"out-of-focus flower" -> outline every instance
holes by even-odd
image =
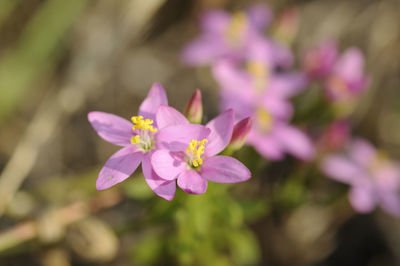
[[[254,40],[263,39],[261,32],[269,22],[272,16],[271,12],[268,6],[260,4],[251,7],[244,12],[240,11],[231,15],[225,11],[219,10],[210,11],[204,14],[201,19],[201,26],[202,34],[197,38],[186,46],[183,52],[182,57],[184,62],[189,65],[203,65],[210,64],[218,59],[224,58],[228,58],[232,60],[241,60],[246,54],[249,46]]]
[[[335,102],[346,102],[351,101],[357,97],[365,90],[368,83],[368,79],[364,72],[364,57],[362,53],[359,49],[355,48],[348,48],[344,53],[335,63],[331,71],[328,76],[325,80],[325,86],[327,93],[328,97]]]
[[[202,96],[200,90],[196,90],[193,94],[185,110],[185,115],[188,120],[192,123],[196,123],[197,124],[201,123],[203,112]]]
[[[332,41],[325,41],[318,46],[312,48],[308,50],[303,54],[302,61],[302,67],[309,77],[319,79],[326,78],[331,71],[337,59],[338,55],[338,51],[336,43]]]
[[[350,136],[350,126],[348,121],[344,120],[339,120],[332,123],[325,128],[318,143],[319,149],[324,152],[330,152],[337,151],[345,147],[349,140]]]
[[[281,160],[286,152],[305,160],[311,159],[314,154],[314,150],[311,140],[301,131],[288,123],[293,113],[293,108],[291,104],[287,99],[298,92],[304,86],[304,78],[296,74],[279,74],[272,75],[267,79],[262,80],[264,83],[260,89],[254,87],[260,83],[255,82],[253,74],[245,71],[239,70],[227,62],[221,62],[214,67],[214,74],[222,88],[220,91],[222,110],[229,108],[234,108],[237,119],[242,119],[246,117],[253,117],[253,125],[251,130],[247,139],[247,143],[251,145],[264,157],[273,160]]]
[[[350,144],[347,155],[337,154],[327,156],[322,162],[321,168],[326,175],[333,179],[351,186],[349,197],[351,203],[354,209],[362,213],[370,212],[379,204],[384,210],[393,215],[400,216],[400,165],[392,161],[382,153],[378,151],[368,142],[360,139],[356,139]]]
[[[187,193],[194,194],[201,194],[206,192],[208,180],[213,182],[222,183],[232,183],[245,181],[251,177],[250,171],[239,161],[229,156],[220,156],[216,155],[224,149],[230,141],[232,134],[234,119],[234,114],[232,110],[228,110],[209,122],[206,126],[200,126],[191,132],[182,133],[181,128],[189,123],[187,120],[164,128],[157,136],[159,142],[162,143],[163,148],[156,151],[152,156],[151,162],[156,173],[162,178],[171,182],[177,181],[178,186]],[[171,107],[164,106],[158,111],[171,114],[165,117],[165,123],[169,123],[170,118],[176,122],[175,116],[179,117],[183,117],[180,113]],[[192,139],[187,138],[189,135]]]
[[[155,118],[157,109],[161,104],[168,105],[167,98],[164,88],[159,84],[154,84],[139,108],[139,116],[132,117],[132,122],[118,116],[112,114],[100,112],[89,112],[88,119],[91,124],[100,137],[109,142],[123,147],[109,158],[100,172],[96,184],[96,189],[101,190],[109,188],[123,181],[127,178],[136,170],[140,163],[142,163],[142,170],[146,181],[153,191],[158,195],[168,200],[173,199],[175,192],[175,184],[168,180],[163,180],[153,171],[150,161],[151,154],[157,149],[158,144],[155,138],[159,129],[164,126],[157,122]]]

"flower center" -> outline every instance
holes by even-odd
[[[271,114],[265,110],[263,109],[257,109],[256,112],[256,118],[258,129],[265,133],[269,131],[271,129],[273,121],[273,118]]]
[[[243,37],[243,35],[248,26],[248,20],[246,14],[243,12],[237,12],[232,15],[232,18],[230,24],[227,29],[226,33],[226,37],[229,43],[233,45],[233,46],[237,46],[240,45]]]
[[[142,151],[146,152],[152,149],[153,149],[154,143],[153,133],[157,132],[157,128],[153,127],[153,120],[149,119],[143,119],[143,116],[133,116],[131,119],[134,125],[131,130],[138,130],[139,134],[136,135],[131,138],[131,143],[135,145],[141,149]]]
[[[189,161],[189,165],[194,168],[196,168],[202,165],[203,161],[201,157],[205,150],[205,143],[209,141],[206,139],[199,141],[192,139],[187,149],[186,148],[186,152],[188,156]]]
[[[248,72],[251,76],[253,80],[254,87],[258,90],[260,90],[264,89],[267,85],[269,78],[269,68],[267,64],[263,62],[259,61],[249,61],[247,65],[247,70]]]

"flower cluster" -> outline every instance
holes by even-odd
[[[267,27],[272,17],[270,9],[264,5],[258,4],[251,7],[245,12],[239,12],[231,15],[223,11],[210,11],[203,16],[201,24],[202,34],[188,45],[183,52],[183,61],[191,65],[200,65],[209,64],[212,68],[212,72],[220,87],[221,109],[226,110],[230,108],[234,108],[237,120],[252,117],[254,121],[246,142],[252,146],[264,157],[270,160],[281,160],[286,152],[304,160],[310,160],[314,155],[314,149],[311,141],[307,135],[290,123],[293,113],[293,107],[289,99],[304,88],[308,78],[299,71],[286,71],[293,63],[293,56],[287,46],[263,35],[263,30]]]
[[[352,47],[340,54],[337,43],[333,41],[325,41],[318,45],[305,51],[302,57],[300,70],[294,70],[294,58],[289,47],[297,29],[298,14],[295,9],[289,9],[283,12],[271,32],[276,34],[267,36],[263,33],[271,25],[272,13],[268,6],[257,3],[246,10],[231,14],[224,11],[209,11],[202,16],[200,26],[200,35],[188,44],[183,50],[182,57],[183,62],[191,66],[210,66],[211,72],[219,87],[220,103],[221,111],[235,109],[235,120],[241,120],[236,126],[246,127],[248,134],[246,143],[254,147],[261,156],[269,160],[282,160],[287,153],[300,159],[310,161],[315,158],[321,163],[322,172],[336,180],[351,185],[350,200],[356,210],[362,212],[370,211],[378,204],[391,214],[400,215],[400,168],[391,160],[382,156],[368,142],[357,139],[353,140],[351,136],[351,119],[360,97],[366,90],[369,80],[364,71],[364,56],[358,48]],[[307,98],[317,87],[317,96],[306,102],[311,105],[301,109],[309,110],[293,119],[296,110],[291,100],[293,96]],[[293,121],[302,121],[298,117],[305,118],[307,129],[313,130],[314,141],[302,130],[293,125]],[[322,122],[314,123],[315,111],[321,112]],[[350,156],[337,155],[344,149],[348,150]],[[242,120],[250,116],[252,121]],[[239,148],[245,140],[239,140]]]
[[[238,160],[230,156],[218,155],[229,143],[233,134],[240,134],[240,129],[234,132],[234,110],[228,110],[218,116],[205,125],[193,124],[181,113],[168,105],[167,97],[164,88],[159,84],[154,84],[147,96],[139,108],[139,115],[131,117],[131,122],[115,115],[102,112],[89,112],[88,120],[100,137],[109,142],[123,147],[109,158],[100,172],[96,184],[98,190],[107,189],[125,180],[142,164],[142,172],[149,187],[159,196],[169,200],[173,199],[176,189],[176,180],[179,187],[189,194],[201,194],[206,192],[208,181],[220,183],[233,183],[245,181],[251,177],[250,171]],[[188,119],[199,121],[199,113],[202,108],[200,91],[196,91],[187,108]],[[242,138],[246,137],[241,133]]]

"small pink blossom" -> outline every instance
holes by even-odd
[[[326,175],[337,181],[351,185],[349,194],[349,198],[353,208],[362,213],[370,212],[379,204],[384,210],[393,215],[400,216],[400,164],[394,162],[386,156],[374,148],[371,144],[364,140],[356,139],[349,145],[347,154],[333,154],[325,158],[322,162],[321,168]]]
[[[157,137],[162,148],[154,152],[151,159],[152,166],[156,173],[162,178],[171,182],[177,181],[178,186],[187,193],[194,194],[201,194],[206,192],[208,181],[220,183],[228,183],[243,182],[251,177],[250,171],[240,162],[232,157],[216,155],[226,147],[230,140],[232,135],[234,115],[233,110],[228,110],[209,122],[206,126],[200,126],[191,132],[182,132],[182,127],[189,124],[189,121],[182,119],[179,124],[174,122],[160,131]],[[178,111],[171,107],[165,106],[161,106],[156,116],[168,113],[169,115],[157,120],[168,124],[172,121],[177,121],[176,117],[184,117]]]
[[[115,115],[101,112],[89,112],[88,119],[91,124],[100,137],[109,142],[123,147],[109,158],[100,172],[96,184],[96,189],[101,190],[109,188],[125,180],[136,170],[140,163],[142,163],[142,171],[146,181],[149,186],[157,195],[171,201],[174,196],[176,188],[174,182],[160,178],[154,171],[150,162],[151,155],[157,150],[160,144],[157,140],[157,136],[162,128],[166,126],[164,117],[169,115],[161,112],[156,118],[156,112],[161,105],[168,105],[167,98],[164,88],[159,84],[154,84],[139,108],[139,116],[133,116],[131,122]],[[189,133],[194,130],[195,124],[181,128],[181,133]],[[171,121],[168,123],[179,123],[179,119],[186,120],[184,117],[175,117],[176,121]],[[162,118],[159,122],[158,117]]]

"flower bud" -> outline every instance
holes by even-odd
[[[202,98],[200,90],[196,90],[193,94],[185,110],[185,115],[188,120],[192,123],[200,124],[201,122],[203,113]]]
[[[229,152],[233,152],[240,149],[244,144],[246,140],[252,126],[252,118],[249,117],[242,120],[235,124],[233,131],[231,140],[228,146]]]

